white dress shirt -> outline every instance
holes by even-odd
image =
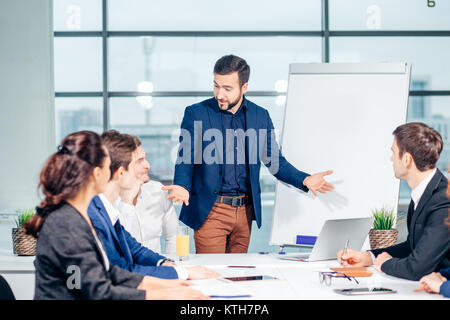
[[[107,212],[110,219],[112,225],[114,226],[119,218],[119,214],[120,214],[118,210],[106,197],[102,192],[100,195],[99,193],[99,197],[103,204]]]
[[[139,242],[146,247],[156,252],[161,252],[161,236],[163,236],[165,241],[165,254],[176,254],[176,236],[178,223],[178,218],[171,200],[166,198],[167,192],[160,189],[164,186],[160,182],[151,180],[143,185],[135,206],[119,201],[115,203],[120,213],[119,218],[121,223],[128,232]]]
[[[416,210],[419,202],[426,188],[432,179],[435,174],[437,169],[435,167],[432,172],[417,186],[412,190],[411,195],[412,200],[414,203],[414,210]]]

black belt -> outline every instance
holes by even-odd
[[[235,197],[227,197],[218,195],[216,199],[216,202],[222,203],[230,205],[234,207],[239,207],[247,204],[248,202],[248,196],[240,197],[241,198]]]

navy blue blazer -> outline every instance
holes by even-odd
[[[410,202],[407,215],[407,221],[408,235],[406,241],[400,243],[393,246],[381,249],[371,250],[376,256],[385,251],[393,257],[381,265],[381,270],[387,274],[393,276],[417,281],[429,273],[450,267],[450,235],[449,230],[444,221],[448,216],[448,212],[450,207],[450,200],[447,198],[446,193],[448,182],[447,178],[438,169],[429,183],[419,201],[415,210],[413,201]]]
[[[450,298],[450,268],[446,268],[448,269],[443,269],[438,272],[448,280],[446,281],[441,285],[439,294],[440,292],[444,297],[449,298]]]
[[[201,227],[211,210],[214,204],[221,187],[223,175],[222,164],[224,160],[222,145],[214,135],[222,131],[222,123],[220,110],[215,97],[187,107],[181,125],[180,146],[177,162],[175,167],[174,184],[182,186],[188,190],[190,195],[188,207],[183,203],[180,215],[180,220],[193,229],[197,229]],[[249,162],[249,173],[251,188],[249,195],[252,200],[254,213],[258,228],[261,228],[261,190],[259,181],[261,162],[265,164],[277,179],[307,192],[308,188],[302,184],[308,174],[298,170],[287,161],[281,153],[275,139],[273,123],[267,110],[247,100],[246,129],[256,132],[256,139],[246,147],[246,155]],[[203,154],[212,154],[216,160],[209,163],[203,159]],[[216,129],[208,131],[215,137],[204,137],[205,131],[209,129]]]
[[[178,274],[173,267],[163,266],[156,266],[159,260],[166,258],[143,246],[138,242],[124,229],[119,220],[117,222],[119,229],[118,233],[112,224],[108,214],[100,198],[96,195],[91,201],[88,208],[88,214],[94,226],[102,241],[111,264],[116,265],[128,271],[160,278],[173,279],[178,278]]]

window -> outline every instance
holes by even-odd
[[[423,0],[330,0],[330,28],[333,30],[450,30],[450,21],[447,17],[450,12],[450,2],[443,0],[435,0],[433,1]]]
[[[450,37],[414,37],[335,37],[330,42],[330,62],[337,62],[408,62],[412,64],[411,76],[411,80],[413,84],[412,90],[445,90],[450,88],[450,62],[448,58],[448,52],[450,52]],[[421,83],[420,89],[417,83]]]
[[[55,60],[56,132],[58,144],[68,132],[85,129],[100,132],[109,128],[138,135],[141,139],[151,165],[150,176],[165,183],[172,183],[174,167],[173,163],[176,150],[179,128],[185,107],[212,96],[213,65],[220,56],[231,53],[243,56],[252,67],[247,98],[268,109],[280,137],[284,117],[285,89],[289,62],[335,62],[406,61],[412,63],[412,78],[407,121],[422,121],[436,128],[443,135],[445,147],[437,167],[445,171],[450,160],[449,150],[450,104],[450,64],[446,55],[450,50],[450,2],[441,0],[434,0],[435,7],[428,7],[428,0],[335,0],[309,1],[283,0],[274,3],[267,0],[227,1],[225,10],[222,3],[204,0],[183,1],[107,0],[54,0]],[[266,251],[270,233],[276,179],[262,166],[261,175],[263,225],[261,229],[253,228],[249,252]],[[404,214],[410,195],[409,187],[402,182],[399,203],[400,214]]]
[[[409,100],[407,122],[423,122],[435,129],[440,133],[444,141],[444,148],[438,161],[437,166],[442,172],[446,172],[450,163],[450,143],[449,145],[450,137],[450,96],[411,96]]]
[[[189,1],[181,0],[161,1],[133,0],[129,1],[115,0],[110,0],[108,13],[109,23],[111,30],[118,31],[140,30],[163,31],[258,31],[287,31],[310,30],[320,30],[321,26],[320,18],[321,8],[319,1],[302,1],[280,0],[275,3],[271,0],[247,1],[231,0],[220,3],[208,0],[193,0]]]
[[[178,144],[179,129],[184,113],[184,108],[202,100],[204,98],[190,97],[143,97],[119,98],[112,98],[110,105],[111,114],[110,117],[110,123],[111,127],[117,130],[138,135],[142,142],[142,146],[147,154],[147,159],[150,164],[150,177],[163,183],[171,183],[173,179],[175,161]]]
[[[63,138],[70,133],[82,130],[90,130],[101,134],[103,130],[102,105],[101,98],[55,98],[55,109],[56,113],[55,117],[56,125],[55,127],[56,131],[56,143],[59,145]]]
[[[81,37],[69,38],[63,38],[57,37],[54,41],[54,63],[55,85],[55,91],[59,92],[82,91],[102,91],[102,46],[100,38],[85,38]]]
[[[53,14],[54,20],[53,22],[55,31],[100,31],[102,28],[102,18],[101,14],[102,10],[102,4],[101,0],[58,0],[53,2]]]
[[[109,39],[109,46],[110,90],[119,91],[138,91],[138,85],[142,80],[151,82],[153,91],[213,91],[213,67],[218,58],[228,53],[232,53],[245,58],[251,68],[249,90],[258,91],[275,91],[275,82],[281,79],[287,79],[289,62],[321,62],[321,37],[279,37],[133,37],[114,37]]]

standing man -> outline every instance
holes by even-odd
[[[246,99],[245,94],[248,88],[250,68],[244,59],[233,55],[227,55],[217,61],[214,68],[214,97],[186,108],[181,126],[180,147],[175,171],[174,184],[162,188],[170,191],[169,198],[176,202],[184,203],[179,219],[195,230],[194,236],[197,253],[246,253],[249,244],[252,220],[256,219],[258,227],[261,228],[261,191],[259,181],[261,161],[265,164],[276,178],[305,192],[312,191],[317,197],[317,192],[325,193],[335,188],[324,180],[324,176],[333,173],[329,171],[311,175],[295,169],[282,155],[275,140],[274,128],[268,111]]]

